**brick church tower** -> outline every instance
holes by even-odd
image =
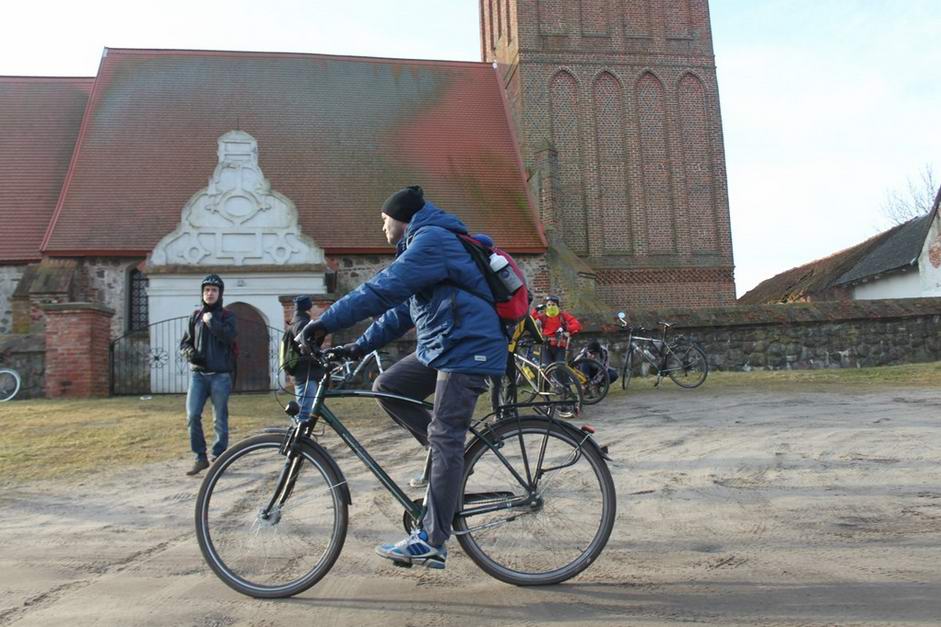
[[[576,260],[582,287],[593,280],[596,295],[612,306],[702,306],[732,304],[735,300],[731,238],[720,108],[707,0],[480,0],[482,59],[497,63],[517,129],[527,172],[556,258]]]

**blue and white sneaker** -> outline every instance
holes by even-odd
[[[444,569],[446,565],[447,551],[446,546],[435,547],[429,543],[427,533],[423,530],[414,532],[407,538],[396,544],[382,544],[375,548],[377,554],[400,565],[410,566],[414,564],[423,565],[428,568],[439,569]]]

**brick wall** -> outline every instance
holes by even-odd
[[[88,303],[49,304],[45,307],[46,321],[46,360],[45,383],[46,395],[51,398],[85,398],[107,396],[109,392],[110,366],[109,362],[110,320],[114,312],[100,305]]]
[[[379,255],[346,255],[328,258],[328,264],[337,271],[337,298],[341,297],[361,284],[392,263],[394,257]],[[513,257],[527,277],[527,281],[534,293],[543,294],[549,292],[549,274],[544,255],[514,254]]]
[[[719,98],[707,0],[513,0],[509,2],[484,0],[481,4],[482,58],[498,62],[520,138],[525,164],[530,173],[547,230],[558,229],[564,244],[596,269],[654,270],[665,267],[712,268],[715,276],[705,281],[683,280],[681,286],[660,291],[643,289],[645,282],[608,282],[597,294],[612,306],[633,297],[650,304],[703,306],[734,303],[733,260]]]

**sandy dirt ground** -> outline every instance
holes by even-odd
[[[120,471],[108,470],[90,479],[21,486],[0,495],[0,625],[284,625],[541,625],[545,624],[658,625],[685,622],[720,625],[940,624],[941,613],[941,391],[910,389],[781,392],[710,389],[708,382],[701,390],[683,391],[671,385],[612,398],[582,418],[595,426],[617,462],[612,468],[618,492],[618,519],[604,555],[584,573],[566,584],[544,588],[516,588],[489,578],[463,555],[455,541],[446,571],[398,570],[372,553],[375,543],[400,539],[401,510],[333,434],[324,439],[348,477],[353,495],[350,531],[338,564],[317,586],[291,600],[257,602],[223,586],[203,562],[193,532],[193,505],[199,482],[184,476],[189,459]],[[406,482],[420,464],[420,450],[386,422],[368,425],[356,433],[399,482]]]

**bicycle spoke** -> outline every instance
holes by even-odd
[[[475,562],[493,576],[516,584],[557,582],[571,577],[586,566],[585,557],[589,552],[600,552],[613,524],[614,498],[610,476],[600,457],[584,455],[579,448],[579,440],[562,432],[551,421],[531,419],[520,428],[514,428],[510,420],[503,426],[504,456],[509,464],[522,464],[524,456],[536,461],[533,492],[524,492],[507,480],[511,473],[489,450],[478,447],[472,450],[464,491],[466,495],[491,491],[513,492],[519,504],[511,509],[475,516],[471,520],[459,519],[458,531],[469,528],[469,533],[458,536],[462,545]]]
[[[222,467],[211,470],[197,503],[197,524],[201,548],[213,568],[228,584],[245,593],[255,596],[285,596],[283,592],[310,586],[329,568],[339,551],[345,532],[346,517],[345,506],[329,472],[312,458],[296,459],[291,463],[279,452],[280,438],[276,437],[221,460]]]

